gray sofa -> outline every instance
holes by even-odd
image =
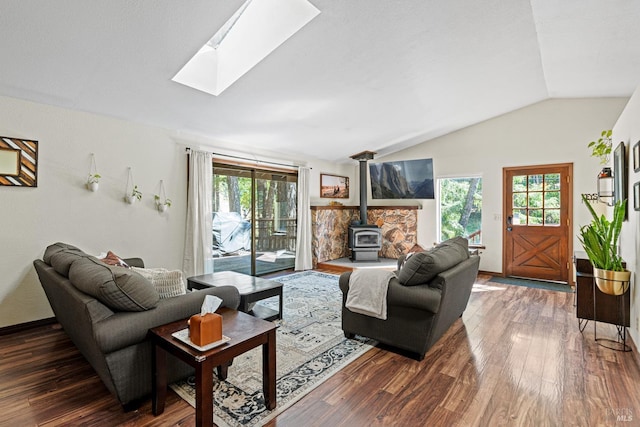
[[[149,329],[199,313],[206,294],[216,295],[223,300],[222,306],[238,309],[239,301],[238,289],[230,286],[221,286],[164,299],[160,299],[152,284],[137,273],[127,268],[109,266],[73,246],[57,242],[47,248],[42,260],[34,260],[34,266],[56,318],[79,350],[95,370],[106,386],[117,398],[126,410],[135,408],[151,391],[151,368],[152,348],[147,336]],[[193,371],[189,366],[171,356],[168,361],[168,381],[172,382],[190,375]],[[124,259],[130,266],[145,267],[140,258]]]
[[[387,292],[387,319],[383,320],[350,311],[345,305],[348,295],[351,272],[342,273],[338,283],[343,294],[342,313],[342,327],[346,337],[352,338],[355,334],[374,339],[380,342],[415,354],[418,360],[422,360],[425,354],[462,314],[466,308],[478,271],[480,258],[478,255],[469,255],[467,239],[454,238],[426,251],[413,254],[407,259],[403,255],[398,261],[398,270],[395,277],[390,280]]]

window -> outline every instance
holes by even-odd
[[[482,215],[482,177],[472,177],[438,178],[439,200],[439,237],[441,242],[453,237],[460,236],[467,238],[471,245],[479,245],[482,241],[481,231]]]
[[[518,175],[513,177],[512,185],[513,203],[513,225],[541,226],[552,226],[556,227],[560,225],[560,173],[554,173],[551,174]]]

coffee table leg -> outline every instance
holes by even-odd
[[[213,365],[206,359],[202,362],[196,364],[196,382],[195,386],[196,390],[196,425],[209,427],[213,426],[213,396],[212,392],[213,384]]]
[[[279,312],[278,317],[280,320],[283,319],[283,297],[282,288],[280,288],[279,297]]]
[[[263,356],[263,391],[265,402],[266,409],[273,410],[276,406],[276,337],[275,330],[271,330],[267,335],[267,343],[263,344],[262,348]]]
[[[153,398],[152,403],[152,411],[155,416],[163,413],[165,405],[167,385],[167,378],[166,374],[167,368],[166,364],[167,358],[166,352],[159,346],[154,344],[152,356],[152,394]]]

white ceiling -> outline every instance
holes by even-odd
[[[245,0],[55,0],[1,0],[0,5],[0,94],[155,125],[213,140],[233,143],[241,151],[268,150],[293,158],[317,158],[329,161],[349,161],[349,156],[367,149],[383,155],[549,98],[574,97],[629,96],[640,82],[640,0],[347,0],[310,0],[322,13],[216,98],[170,80],[176,73]]]

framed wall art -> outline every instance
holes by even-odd
[[[349,178],[344,176],[339,176],[327,174],[320,174],[320,198],[349,198]]]
[[[634,205],[634,210],[636,211],[640,211],[640,181],[635,183],[633,187],[634,199],[633,201]]]
[[[37,187],[37,173],[38,141],[7,137],[0,137],[0,185],[5,186],[30,187]]]
[[[634,173],[635,172],[639,172],[640,170],[640,141],[639,141],[634,144],[632,152]]]
[[[615,148],[613,161],[614,165],[614,203],[628,198],[627,181],[627,163],[624,142],[620,142],[618,146]],[[627,219],[626,208],[624,218]],[[627,208],[630,203],[627,201]]]

